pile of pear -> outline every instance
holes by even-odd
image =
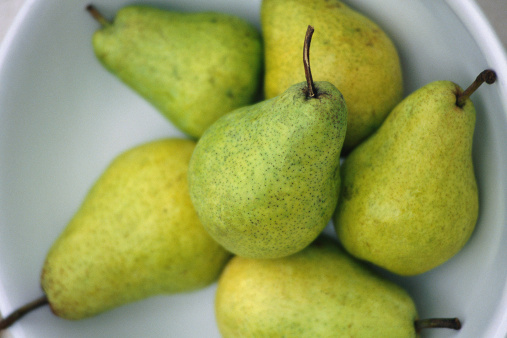
[[[0,323],[3,330],[34,309],[47,304],[58,317],[74,320],[91,317],[120,306],[159,294],[190,292],[218,281],[215,305],[217,325],[223,337],[271,336],[412,337],[425,327],[461,328],[457,318],[420,320],[415,305],[407,291],[373,271],[371,264],[403,276],[419,275],[445,263],[463,248],[473,232],[479,213],[478,192],[472,160],[472,146],[476,115],[470,96],[483,82],[494,83],[495,73],[487,69],[465,90],[451,81],[432,81],[404,98],[400,60],[395,46],[383,29],[367,17],[337,0],[263,0],[261,7],[262,32],[243,19],[224,13],[187,13],[146,6],[130,6],[120,9],[111,23],[92,4],[86,8],[101,25],[91,40],[96,57],[105,68],[153,106],[189,137],[152,140],[117,155],[90,189],[79,209],[48,251],[41,273],[42,298],[19,309]],[[326,237],[322,232],[332,219],[337,239]],[[310,42],[313,62],[310,68]]]

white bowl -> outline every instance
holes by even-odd
[[[4,314],[41,295],[39,274],[46,252],[79,205],[88,189],[112,158],[122,151],[143,142],[166,136],[183,136],[146,102],[102,67],[93,54],[90,38],[99,25],[83,10],[89,1],[29,0],[19,14],[0,49],[0,311]],[[480,218],[472,238],[460,253],[442,266],[420,276],[408,278],[391,277],[408,289],[416,301],[421,317],[456,316],[464,322],[461,331],[429,330],[423,334],[427,337],[505,337],[507,330],[507,221],[505,210],[507,190],[507,65],[505,53],[484,16],[472,0],[449,0],[445,1],[358,0],[349,2],[379,23],[393,39],[399,50],[404,72],[406,94],[431,81],[445,79],[454,81],[464,87],[471,83],[479,72],[487,68],[495,69],[499,78],[495,85],[481,87],[472,97],[477,109],[474,160],[480,191]],[[119,308],[90,319],[73,322],[56,318],[47,307],[29,314],[9,330],[14,337],[139,337],[143,336],[202,337],[219,336],[214,320],[213,304],[215,285],[200,291],[180,295],[155,297]],[[242,16],[259,27],[259,1],[225,1],[151,0],[149,4],[158,4],[176,10],[217,10]],[[96,2],[105,15],[112,18],[118,9],[130,2],[122,0]]]

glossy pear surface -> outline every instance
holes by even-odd
[[[330,220],[339,195],[340,177],[339,173],[340,153],[346,130],[347,109],[340,93],[332,84],[325,82],[316,82],[317,98],[306,97],[306,83],[296,84],[279,96],[235,111],[223,117],[207,130],[198,143],[191,160],[189,174],[190,194],[198,215],[204,226],[214,239],[236,255],[259,258],[273,258],[289,255],[302,249],[314,240]]]
[[[325,238],[318,238],[315,242],[300,252],[287,257],[270,260],[259,260],[240,257],[235,257],[229,262],[219,280],[216,296],[215,310],[218,327],[223,338],[234,337],[415,337],[414,321],[417,315],[414,303],[406,292],[396,285],[378,276],[340,249],[337,243]]]
[[[446,81],[437,81],[420,88],[405,99],[395,108],[378,131],[349,155],[342,167],[342,192],[334,219],[337,233],[342,243],[349,252],[362,259],[367,260],[401,275],[413,275],[425,272],[445,262],[463,247],[472,233],[478,217],[478,192],[472,160],[472,144],[476,115],[474,107],[469,99],[462,109],[456,105],[456,94],[462,90],[456,84]]]
[[[142,6],[128,6],[118,12],[114,22],[97,31],[93,37],[93,46],[97,57],[104,66],[148,101],[185,133],[196,138],[200,137],[206,128],[223,115],[236,108],[253,103],[259,89],[262,61],[262,47],[258,31],[244,20],[234,16],[218,13],[183,13]]]
[[[313,78],[317,81],[328,81],[335,85],[344,96],[349,111],[347,131],[343,149],[347,152],[357,145],[378,128],[392,108],[401,100],[403,92],[401,67],[397,51],[393,43],[384,31],[370,19],[337,0],[319,0],[311,1],[289,0],[263,0],[261,10],[261,18],[265,50],[265,97],[270,98],[278,95],[292,84],[304,81],[304,74],[299,73],[301,48],[299,38],[304,35],[307,25],[313,25],[316,31],[312,40],[312,68]]]
[[[167,294],[188,291],[203,287],[216,280],[229,256],[206,232],[199,221],[191,203],[187,186],[187,168],[195,142],[186,140],[168,139],[148,143],[127,151],[115,159],[101,176],[89,192],[80,208],[49,251],[42,272],[41,283],[52,310],[56,315],[68,319],[79,319],[91,316],[112,308],[157,294]]]

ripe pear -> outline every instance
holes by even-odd
[[[396,47],[381,27],[365,16],[337,0],[316,0],[312,1],[294,0],[263,0],[261,7],[261,20],[263,32],[265,56],[265,98],[277,97],[291,85],[305,80],[299,71],[299,51],[295,43],[307,24],[315,26],[317,32],[313,40],[312,54],[313,64],[312,68],[315,80],[332,82],[344,96],[349,112],[348,116],[347,133],[343,147],[344,152],[348,152],[378,128],[392,108],[402,99],[403,89],[401,65]]]
[[[215,301],[215,310],[218,327],[222,337],[404,337],[416,337],[417,331],[427,327],[445,327],[458,329],[460,325],[458,318],[442,319],[418,320],[416,306],[406,291],[397,285],[377,275],[364,265],[347,254],[331,239],[322,236],[302,251],[287,257],[270,260],[251,259],[237,256],[230,260],[219,279]]]
[[[42,269],[41,283],[45,296],[40,300],[15,313],[7,322],[1,322],[0,329],[4,328],[32,308],[48,304],[55,315],[67,319],[76,320],[96,315],[104,311],[158,294],[170,294],[194,290],[208,285],[215,281],[230,255],[209,236],[200,223],[192,205],[188,191],[187,174],[190,157],[195,147],[195,141],[177,139],[163,139],[138,146],[125,152],[115,159],[100,177],[89,192],[81,206],[49,251]]]
[[[473,232],[478,218],[479,202],[477,186],[472,159],[472,147],[476,116],[474,105],[468,97],[476,83],[464,92],[457,84],[449,81],[437,81],[428,84],[409,95],[392,111],[378,131],[349,154],[342,167],[342,188],[340,200],[333,219],[337,234],[346,249],[355,256],[373,263],[400,275],[416,275],[427,271],[447,261],[463,247]],[[494,82],[494,72],[484,71],[476,81],[483,81],[485,76],[490,76],[488,83]]]
[[[144,6],[127,6],[118,11],[114,22],[109,22],[92,6],[87,6],[88,10],[104,26],[93,35],[93,46],[96,56],[104,66],[153,105],[177,127],[190,136],[197,138],[201,136],[205,129],[223,115],[239,107],[253,103],[259,91],[263,59],[260,33],[251,25],[239,17],[226,14],[209,12],[201,13],[185,13]]]
[[[207,130],[199,141],[190,161],[189,176],[190,194],[195,208],[203,225],[215,240],[236,255],[258,258],[273,258],[289,255],[302,249],[314,240],[330,220],[339,194],[340,177],[339,173],[340,153],[346,131],[347,109],[341,93],[329,82],[315,82],[311,81],[292,86],[279,96],[256,104],[238,109],[221,118]],[[311,74],[308,56],[305,65],[310,80]],[[309,38],[305,44],[309,48]]]

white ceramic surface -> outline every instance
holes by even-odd
[[[46,252],[77,208],[89,187],[113,157],[123,150],[143,142],[166,136],[183,136],[140,97],[102,68],[93,55],[89,39],[98,26],[83,9],[88,1],[29,0],[22,9],[0,48],[0,312],[4,314],[40,295],[39,272]],[[406,278],[385,275],[407,288],[416,301],[421,317],[458,316],[464,323],[462,331],[436,330],[424,332],[423,337],[505,337],[507,330],[507,221],[506,211],[507,181],[507,65],[505,53],[481,12],[472,0],[449,0],[445,1],[358,0],[346,1],[378,22],[392,37],[400,52],[404,73],[406,94],[431,81],[447,79],[466,87],[484,68],[494,68],[500,77],[496,84],[482,87],[472,97],[478,112],[473,156],[480,189],[481,210],[478,225],[470,241],[462,251],[447,263],[421,276]],[[214,321],[213,302],[215,285],[197,292],[172,296],[160,296],[116,309],[93,318],[76,322],[65,321],[52,315],[47,307],[25,317],[9,330],[13,337],[219,337]],[[239,15],[259,26],[259,2],[177,0],[172,1],[152,0],[146,2],[177,10],[217,10]],[[95,3],[106,16],[113,17],[117,9],[131,1],[113,0]]]

